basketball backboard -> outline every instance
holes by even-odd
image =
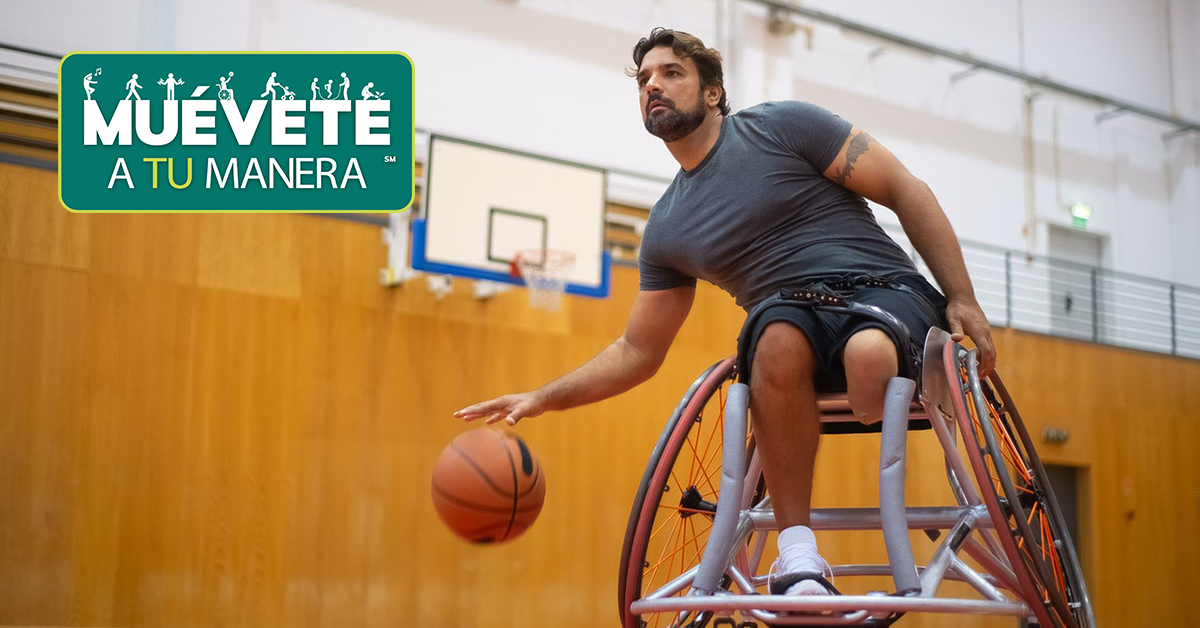
[[[523,280],[509,273],[516,250],[536,248],[565,250],[575,254],[575,262],[567,277],[566,293],[604,298],[609,292],[611,259],[604,246],[606,194],[606,174],[603,169],[433,134],[429,141],[428,174],[423,218],[413,221],[412,268],[417,270],[521,285]]]

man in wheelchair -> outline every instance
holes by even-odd
[[[739,341],[740,380],[749,383],[751,416],[779,533],[779,557],[771,587],[775,594],[825,594],[828,586],[821,576],[826,566],[809,525],[813,470],[820,432],[817,392],[846,391],[853,412],[865,423],[881,419],[887,381],[904,370],[910,346],[920,350],[930,326],[949,327],[956,342],[968,335],[979,349],[981,374],[987,375],[996,361],[988,323],[976,300],[953,229],[930,189],[866,132],[817,105],[799,101],[767,102],[731,114],[723,86],[721,55],[690,34],[657,28],[634,46],[632,75],[636,81],[646,130],[661,139],[682,168],[651,212],[640,247],[640,286],[624,335],[578,369],[534,391],[508,395],[459,410],[457,418],[508,423],[605,399],[623,392],[650,378],[658,369],[693,303],[697,277],[728,291],[749,314]],[[774,307],[781,299],[806,293],[811,298],[842,298],[883,309],[903,325],[890,328],[877,321],[803,307]],[[921,276],[910,258],[879,226],[865,198],[892,209],[945,292],[944,297]],[[894,329],[907,329],[908,338],[896,338]]]

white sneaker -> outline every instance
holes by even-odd
[[[841,595],[826,576],[832,577],[832,571],[828,563],[818,552],[814,537],[811,530],[803,526],[794,526],[780,532],[779,556],[771,567],[768,580],[770,594],[781,595]]]

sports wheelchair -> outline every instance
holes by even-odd
[[[862,424],[851,411],[845,393],[818,395],[823,434],[881,432],[878,508],[813,508],[810,527],[817,530],[881,530],[889,564],[831,565],[833,577],[891,576],[896,590],[854,595],[781,596],[765,593],[769,575],[762,568],[768,533],[776,529],[748,417],[749,387],[739,381],[736,355],[713,364],[694,381],[673,411],[651,455],[630,514],[619,566],[618,597],[622,628],[754,627],[758,625],[888,626],[908,612],[1010,615],[1045,628],[1094,628],[1095,621],[1077,556],[1045,470],[1010,394],[995,371],[983,380],[978,375],[976,350],[966,350],[945,331],[931,327],[922,352],[911,349],[887,387],[884,416],[877,424]],[[906,432],[932,429],[944,453],[946,475],[957,504],[938,507],[905,507]],[[786,306],[815,308],[873,319],[908,346],[904,324],[884,310],[829,293],[807,291],[781,294]],[[916,566],[908,531],[921,530],[937,545],[927,565]],[[975,598],[934,597],[943,579],[964,582],[979,595]]]

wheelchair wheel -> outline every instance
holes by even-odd
[[[699,564],[714,519],[720,484],[721,457],[726,394],[735,377],[736,361],[731,357],[714,364],[698,378],[681,400],[667,423],[653,451],[633,504],[623,546],[619,570],[618,595],[623,628],[653,628],[679,626],[701,628],[712,619],[711,613],[700,613],[680,619],[675,613],[634,616],[629,610],[631,603],[657,590]],[[687,595],[688,587],[683,587],[675,596]]]
[[[974,362],[960,363],[956,357],[957,342],[946,346],[945,360],[948,379],[959,382],[958,394],[952,394],[964,442],[980,488],[981,497],[989,509],[996,533],[1038,622],[1044,628],[1093,628],[1095,623],[1077,555],[1046,473],[1013,400],[995,371],[983,382],[978,377]]]

